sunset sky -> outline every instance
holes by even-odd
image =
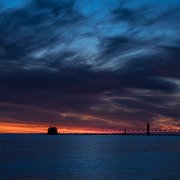
[[[153,129],[180,130],[180,0],[174,0],[12,0],[0,0],[0,133],[34,133],[45,132],[49,126],[57,126],[60,132],[105,132],[120,131],[124,129],[139,130],[143,129],[149,121]]]

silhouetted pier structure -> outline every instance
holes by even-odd
[[[128,136],[147,136],[147,133],[146,131],[142,132],[143,131],[128,131],[127,130],[126,135],[124,131],[120,132],[111,132],[103,133],[105,132],[100,133],[102,132],[94,133],[62,133],[59,135],[113,135]],[[150,132],[150,134],[148,136],[180,136],[180,132],[179,131],[177,132],[171,132],[173,133],[169,132],[168,133],[160,131],[158,132]]]
[[[60,134],[63,135],[127,135],[136,136],[138,135],[145,136],[149,135],[147,136],[180,136],[180,131],[174,130],[151,130],[149,121],[146,126],[146,130],[130,130],[126,129],[117,131],[109,131],[95,132],[73,133],[65,133],[61,132]],[[58,131],[56,127],[50,127],[49,126],[47,135],[57,135],[59,134]]]
[[[118,131],[110,131],[94,133],[63,133],[61,134],[68,135],[122,135],[127,136],[125,135],[136,136],[180,136],[180,131],[172,130],[151,130],[150,127],[150,123],[148,122],[146,126],[146,130],[128,130],[126,129]]]

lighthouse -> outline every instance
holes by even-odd
[[[147,126],[147,135],[150,135],[150,125],[148,121]]]

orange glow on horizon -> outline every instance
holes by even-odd
[[[37,134],[38,133],[47,133],[48,125],[37,125],[29,124],[9,123],[1,122],[0,125],[0,133],[33,133]],[[97,129],[79,128],[76,127],[72,128],[68,128],[64,127],[58,128],[60,127],[56,126],[57,127],[59,132],[63,134],[64,133],[102,133],[103,131],[104,130]],[[109,130],[108,133],[110,133],[114,132],[113,130]]]
[[[8,122],[0,122],[0,134],[5,133],[22,133],[29,134],[27,133],[42,134],[46,134],[49,126],[46,124],[35,125],[35,124],[16,123]],[[63,134],[68,133],[107,133],[122,133],[125,131],[123,130],[118,130],[108,129],[110,130],[105,129],[91,128],[73,127],[65,127],[59,126],[57,125],[58,132]],[[169,130],[180,131],[180,127],[169,124],[169,126],[162,126],[162,125],[160,122],[159,128],[156,126],[152,127],[152,132],[154,128],[157,130]],[[130,132],[134,129],[125,129]],[[143,132],[143,129],[142,130]]]
[[[25,124],[21,123],[23,124],[15,123],[9,123],[1,122],[0,125],[0,133],[43,133],[47,131],[47,127],[43,126],[39,126],[30,124]]]

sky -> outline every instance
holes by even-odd
[[[109,132],[120,131],[124,129],[133,130],[143,130],[149,121],[153,130],[180,130],[180,14],[180,0],[103,0],[99,1],[93,0],[0,0],[0,133],[33,133],[46,132],[49,126],[57,126],[60,132]]]

